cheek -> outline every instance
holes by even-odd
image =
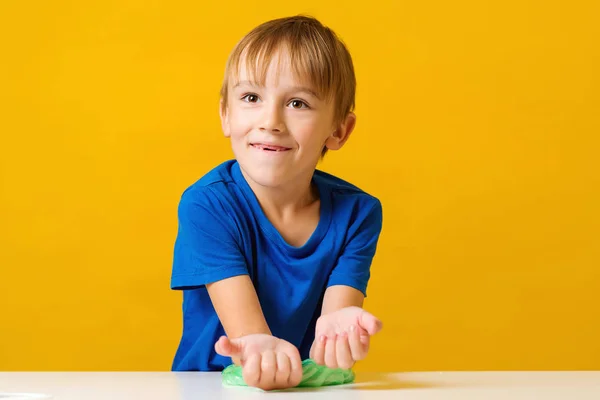
[[[238,111],[233,111],[230,117],[229,124],[231,130],[231,134],[232,138],[237,138],[245,136],[252,128],[253,125],[252,114],[242,112]]]
[[[321,121],[315,120],[306,120],[304,121],[299,121],[295,128],[292,132],[294,132],[294,136],[298,142],[306,147],[318,147],[322,146],[328,135],[327,131],[325,130]]]

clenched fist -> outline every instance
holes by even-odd
[[[223,335],[215,345],[215,349],[218,354],[240,360],[242,368],[244,380],[248,386],[252,386],[265,390],[284,389],[297,386],[302,378],[302,365],[298,348],[286,341],[267,334],[252,334],[231,340]]]

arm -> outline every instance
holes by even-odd
[[[290,343],[272,336],[264,316],[254,287],[248,273],[246,258],[240,243],[241,239],[235,226],[223,216],[228,214],[218,208],[220,203],[208,189],[202,192],[186,192],[179,203],[179,228],[176,240],[171,287],[180,290],[194,289],[205,286],[211,302],[227,336],[222,336],[215,345],[215,351],[222,356],[231,357],[234,362],[243,366],[243,378],[247,384],[265,389],[281,389],[297,385],[302,377],[302,367],[298,349]]]
[[[349,239],[330,277],[324,296],[321,315],[317,322],[315,340],[311,349],[311,356],[318,364],[325,365],[331,368],[350,368],[355,362],[364,358],[368,352],[370,341],[370,336],[376,334],[382,327],[381,321],[371,314],[362,309],[366,292],[367,284],[370,277],[370,268],[375,252],[382,225],[382,212],[381,205],[377,200],[363,219],[350,225],[348,231]]]
[[[361,220],[357,220],[349,226],[348,231],[349,239],[330,276],[324,296],[321,316],[349,307],[355,307],[362,308],[366,294],[367,285],[370,277],[370,268],[376,249],[382,226],[382,209],[380,201],[374,201],[371,206],[369,211]]]
[[[263,334],[272,335],[261,309],[260,304],[253,285],[250,279],[247,275],[243,275],[225,279],[212,283],[206,285],[211,301],[229,339],[233,339],[252,334]],[[234,358],[234,362],[239,365],[241,360]]]
[[[299,352],[292,344],[272,336],[261,309],[260,304],[253,285],[248,276],[238,276],[211,283],[206,286],[213,305],[228,337],[221,337],[215,345],[216,352],[224,356],[229,356],[238,365],[242,365],[244,381],[250,386],[258,387],[265,390],[290,388],[298,385],[302,377],[302,368]]]
[[[271,331],[264,316],[251,280],[247,275],[241,275],[226,279],[206,285],[210,299],[228,338],[225,342],[221,339],[215,347],[217,353],[224,354],[230,354],[231,358],[235,364],[242,365],[242,361],[240,356],[229,344],[231,339],[237,339],[249,335],[260,334],[271,335]]]
[[[176,243],[172,282],[172,287],[178,289],[193,289],[205,285],[214,308],[228,336],[236,338],[249,334],[258,333],[270,334],[258,300],[256,292],[249,276],[246,261],[234,229],[213,205],[218,202],[213,200],[209,192],[183,194],[178,210],[179,228]]]
[[[375,201],[370,204],[369,211],[350,223],[347,229],[347,240],[341,253],[329,277],[327,290],[341,286],[349,288],[343,292],[334,291],[344,299],[357,306],[362,305],[362,301],[366,295],[367,286],[370,278],[370,269],[376,250],[382,227],[382,209],[380,201]],[[364,296],[357,294],[344,293],[353,288]],[[332,300],[326,302],[331,304]],[[366,207],[366,205],[356,207]]]

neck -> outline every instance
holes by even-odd
[[[266,187],[255,182],[241,169],[243,175],[249,185],[257,198],[263,210],[268,217],[273,217],[279,219],[284,219],[285,215],[292,214],[297,212],[312,204],[319,199],[318,192],[312,185],[312,174],[302,178],[297,178],[292,182],[284,186],[276,187]]]

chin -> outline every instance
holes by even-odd
[[[245,173],[252,181],[261,186],[273,188],[278,187],[286,183],[286,177],[290,175],[285,173],[287,169],[283,167],[277,167],[273,165],[257,165],[250,162],[240,162],[241,167]]]

